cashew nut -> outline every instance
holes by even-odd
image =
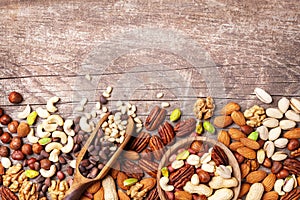
[[[56,124],[60,126],[63,126],[64,122],[64,121],[60,115],[50,115],[47,119],[48,124]]]
[[[20,119],[24,119],[27,118],[31,111],[31,109],[28,103],[26,107],[22,112],[19,113],[17,117]]]
[[[58,157],[60,153],[60,150],[56,149],[53,149],[50,154],[49,156],[49,160],[53,162],[58,162]]]
[[[72,129],[71,128],[73,124],[73,120],[67,119],[64,124],[63,128],[65,133],[70,136],[74,136],[75,135],[75,131]]]
[[[194,166],[199,165],[200,161],[200,157],[197,155],[191,154],[193,155],[190,155],[187,159],[187,163]]]
[[[68,136],[68,141],[66,145],[60,149],[63,153],[68,153],[72,151],[74,145],[74,141],[72,137],[70,136]]]
[[[36,131],[36,135],[40,138],[50,137],[48,136],[52,135],[50,133],[46,131],[44,133],[43,129],[43,125],[42,124],[38,124],[40,125],[37,125]]]
[[[160,186],[162,190],[167,191],[172,191],[174,190],[174,186],[172,185],[168,185],[169,179],[168,177],[161,177],[159,181]]]
[[[62,144],[61,144],[57,142],[52,142],[48,144],[47,144],[45,148],[45,151],[48,152],[49,152],[55,149],[60,150],[62,149],[60,148],[63,148]]]
[[[199,185],[200,182],[198,174],[193,174],[193,176],[191,178],[191,183],[196,186]]]
[[[40,117],[45,119],[50,116],[49,112],[47,110],[40,107],[39,106],[36,110],[37,113],[39,117]]]
[[[46,178],[52,177],[56,172],[56,166],[55,165],[51,165],[50,169],[49,170],[41,169],[40,170],[41,175]]]
[[[66,144],[67,140],[67,137],[65,133],[61,131],[55,131],[52,133],[52,137],[56,138],[60,138],[60,140],[62,144]]]
[[[215,166],[205,163],[203,165],[202,163],[201,169],[207,172],[211,173],[215,172]]]
[[[34,135],[34,130],[35,129],[31,128],[29,134],[27,136],[28,141],[33,144],[38,142],[39,138],[35,136]]]
[[[208,163],[210,160],[211,162],[211,153],[204,153],[200,160],[201,164]]]
[[[79,123],[80,128],[84,131],[87,132],[91,132],[92,131],[92,127],[91,126],[88,122],[88,119],[85,117],[81,117]]]
[[[208,200],[228,200],[232,199],[232,198],[234,195],[233,191],[231,189],[225,188],[220,189],[216,190],[212,196],[208,197]]]
[[[184,164],[184,161],[182,160],[174,160],[171,165],[171,166],[173,169],[177,169],[181,168]]]
[[[284,184],[284,180],[282,179],[277,179],[274,185],[274,191],[275,191],[281,196],[285,194],[285,193],[286,192],[282,191],[282,188]]]
[[[264,187],[262,183],[255,183],[253,184],[252,184],[246,197],[246,200],[261,200],[262,197],[264,192]]]
[[[208,197],[209,196],[211,196],[213,191],[212,188],[208,187],[207,185],[201,184],[197,186],[193,185],[190,181],[188,182],[187,182],[185,186],[184,185],[183,190],[192,194],[195,194],[204,195]]]
[[[54,103],[58,102],[59,101],[59,97],[53,96],[55,97],[51,97],[47,102],[47,103],[46,107],[49,112],[52,113],[57,111],[57,109],[54,105]]]
[[[229,179],[224,179],[223,177],[219,176],[215,176],[215,178],[214,176],[210,182],[209,181],[209,186],[213,189],[227,188],[236,187],[238,184],[237,178],[233,177]]]

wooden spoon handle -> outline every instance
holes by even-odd
[[[92,182],[84,184],[80,183],[73,183],[71,187],[67,192],[67,193],[64,198],[64,200],[76,200],[80,199],[83,192],[88,188],[91,183]]]

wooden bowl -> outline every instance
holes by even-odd
[[[229,149],[223,144],[210,138],[197,136],[198,137],[190,137],[186,139],[183,139],[176,143],[172,146],[169,149],[164,155],[159,164],[157,176],[158,183],[161,177],[161,168],[165,166],[169,162],[168,160],[171,155],[178,150],[178,149],[183,148],[190,146],[191,143],[196,140],[201,141],[205,144],[205,143],[209,145],[210,146],[216,145],[223,149],[227,156],[229,161],[229,165],[231,165],[233,170],[233,175],[238,181],[238,186],[234,188],[232,188],[234,193],[234,198],[233,196],[232,200],[237,200],[240,191],[241,181],[241,174],[240,170],[239,165],[235,157]],[[165,192],[160,188],[159,183],[158,185],[157,183],[157,188],[159,196],[161,200],[168,200],[165,196]]]

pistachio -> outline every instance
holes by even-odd
[[[300,100],[295,98],[292,98],[290,101],[291,107],[296,113],[300,113]]]
[[[280,152],[276,152],[272,155],[271,159],[275,161],[282,161],[286,159],[287,158],[287,154],[283,153],[285,152],[278,151]]]
[[[268,132],[268,128],[264,126],[261,126],[257,128],[256,131],[259,132],[259,137],[263,140],[267,140],[268,138],[268,134],[269,136]]]
[[[181,112],[179,108],[177,108],[173,110],[170,116],[170,121],[174,122],[178,120],[181,116]]]
[[[254,140],[255,142],[258,138],[258,133],[259,132],[255,131],[251,133],[250,133],[248,137],[248,138]]]
[[[295,180],[290,176],[286,178],[282,189],[283,189],[283,191],[288,193],[289,192],[294,188],[294,186]]]
[[[281,120],[279,124],[281,129],[286,130],[288,130],[294,128],[296,126],[296,122],[291,120]]]
[[[176,156],[176,160],[183,160],[187,159],[190,154],[188,150],[185,150],[181,152]]]
[[[176,160],[172,162],[171,167],[174,169],[178,169],[182,167],[183,165],[184,167],[184,161],[182,160]]]
[[[138,179],[134,178],[129,178],[125,180],[124,179],[123,185],[126,186],[131,186],[138,182]]]
[[[39,174],[39,172],[34,170],[29,169],[25,171],[25,175],[29,178],[34,178],[38,176]]]
[[[292,110],[288,110],[285,114],[286,118],[293,121],[298,122],[300,122],[300,114],[299,114]]]
[[[263,123],[263,125],[269,128],[274,128],[278,126],[279,125],[279,121],[277,119],[273,118],[268,118],[264,119],[262,123]]]
[[[269,108],[267,109],[266,110],[266,114],[268,117],[280,119],[283,117],[283,114],[279,109],[275,108]]]
[[[272,141],[269,141],[265,142],[263,149],[264,149],[268,158],[271,158],[274,153],[275,149],[274,143]]]
[[[161,170],[161,172],[163,176],[168,178],[169,176],[169,172],[167,167],[163,167]]]
[[[203,126],[202,122],[199,122],[196,127],[196,131],[199,135],[202,134],[203,130]]]
[[[210,133],[214,133],[215,132],[215,128],[214,127],[209,121],[205,121],[203,124],[203,128]]]
[[[264,103],[269,104],[272,102],[272,97],[264,90],[260,88],[255,88],[255,90],[254,91],[258,99]]]
[[[52,141],[51,138],[42,138],[40,139],[39,139],[38,143],[41,145],[46,145]]]
[[[289,100],[285,97],[281,98],[278,102],[278,107],[281,112],[284,113],[288,110],[290,104]]]
[[[31,112],[27,117],[27,122],[29,126],[30,124],[30,126],[34,124],[37,117],[37,112],[35,111]]]
[[[265,158],[265,151],[262,149],[261,149],[257,151],[257,159],[259,164],[262,164],[264,162]]]
[[[284,138],[280,138],[274,141],[274,143],[275,147],[280,148],[285,148],[287,145],[289,141],[287,140],[289,139]]]
[[[269,132],[269,139],[270,141],[274,141],[274,140],[278,139],[281,133],[281,128],[279,127],[278,127],[271,129]]]

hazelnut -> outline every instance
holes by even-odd
[[[279,173],[283,166],[281,162],[277,161],[276,161],[274,162],[273,163],[273,167],[272,165],[271,171],[274,175],[275,174]]]
[[[22,153],[26,155],[30,155],[33,154],[32,147],[30,144],[24,144],[21,149]]]
[[[49,170],[52,164],[50,160],[48,159],[42,159],[40,162],[41,168],[46,169],[44,170]]]
[[[8,124],[8,129],[10,133],[17,133],[17,129],[19,124],[18,121],[14,120]]]
[[[23,98],[21,94],[17,92],[14,91],[10,93],[8,98],[11,103],[17,104],[22,102],[23,100]]]
[[[246,134],[247,135],[248,135],[252,132],[254,131],[253,127],[252,127],[248,125],[244,125],[240,127],[242,132]]]
[[[272,166],[272,162],[270,158],[265,158],[264,163],[263,161],[263,166],[267,168],[271,168]]]
[[[283,179],[289,176],[289,171],[285,169],[283,169],[276,175],[278,179]]]
[[[293,151],[297,149],[300,145],[300,143],[298,139],[291,139],[288,144],[287,147],[288,150]]]
[[[204,144],[200,141],[194,140],[196,141],[193,141],[190,147],[193,151],[197,153],[201,151],[202,149],[202,145]]]
[[[32,157],[33,158],[29,158],[27,161],[28,166],[29,165],[34,163],[38,160],[36,158]]]
[[[243,162],[245,158],[241,155],[239,153],[235,152],[234,155],[236,158],[239,164],[243,163]]]
[[[3,125],[8,125],[12,120],[10,116],[6,114],[3,114],[0,118],[0,123]]]
[[[57,173],[57,177],[59,180],[63,180],[65,177],[64,173],[62,171],[58,171]]]
[[[35,154],[39,154],[43,149],[43,146],[38,143],[36,143],[32,145],[32,149]]]
[[[4,111],[1,107],[0,110],[0,118],[4,113]]]
[[[10,143],[10,148],[14,150],[16,150],[20,149],[22,145],[22,141],[21,138],[17,137],[13,137]]]
[[[14,160],[23,160],[24,159],[24,155],[20,150],[16,150],[11,154],[11,158]]]
[[[4,143],[9,143],[11,139],[11,135],[7,132],[4,132],[1,136],[1,141]]]
[[[18,136],[21,137],[26,137],[30,131],[30,128],[28,124],[24,122],[21,122],[18,127],[17,130]]]
[[[197,173],[199,177],[200,183],[208,183],[209,182],[211,177],[210,177],[209,173],[201,169],[200,169],[196,171],[198,172]]]
[[[8,157],[9,155],[9,148],[5,146],[0,146],[0,156],[3,157]]]

